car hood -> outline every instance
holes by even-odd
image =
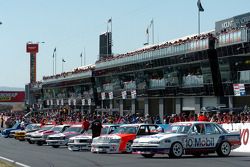
[[[92,135],[88,134],[83,134],[79,135],[69,138],[73,140],[78,139],[92,139]]]
[[[168,133],[162,133],[158,134],[145,136],[143,136],[135,140],[142,142],[146,142],[154,140],[160,140],[158,141],[165,139],[171,138],[173,137],[186,136],[186,134],[169,133]]]

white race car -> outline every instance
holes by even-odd
[[[67,145],[70,137],[76,136],[84,132],[84,128],[83,130],[82,125],[78,124],[79,125],[73,125],[71,126],[61,133],[59,133],[53,134],[48,136],[46,140],[47,145],[49,145],[55,148],[58,148],[59,146],[63,146]]]
[[[232,149],[238,148],[241,144],[240,133],[229,133],[219,125],[217,123],[207,122],[179,122],[170,125],[169,129],[164,133],[148,136],[144,136],[140,138],[134,140],[132,147],[133,153],[140,154],[146,158],[150,158],[157,154],[167,154],[171,157],[178,158],[185,154],[190,154],[196,156],[200,156],[201,154],[216,153],[220,156],[228,156]]]
[[[92,137],[92,131],[91,129],[89,130],[83,134],[76,136],[70,138],[68,144],[68,149],[72,151],[89,150],[91,149]],[[112,125],[102,125],[101,135],[104,135],[109,134],[116,129],[120,125],[114,125],[110,124]]]

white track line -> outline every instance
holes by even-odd
[[[14,164],[16,164],[23,167],[30,167],[30,166],[23,164],[19,162],[17,162],[13,160],[0,156],[0,159],[2,159]]]

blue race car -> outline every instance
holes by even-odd
[[[12,130],[16,130],[21,129],[21,124],[18,122],[14,124],[11,128],[7,128],[3,130],[1,134],[2,134],[3,137],[8,138],[10,134],[10,133]]]

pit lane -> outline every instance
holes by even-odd
[[[232,152],[230,157],[223,158],[219,157],[215,154],[199,157],[201,158],[196,158],[192,156],[184,156],[180,159],[169,159],[167,155],[161,156],[163,155],[156,156],[151,159],[146,159],[139,155],[123,154],[95,154],[88,152],[73,152],[69,151],[66,147],[55,148],[48,146],[40,146],[28,144],[27,142],[22,142],[12,139],[0,137],[0,156],[5,157],[32,167],[80,167],[84,166],[89,167],[140,167],[165,166],[177,166],[208,167],[219,167],[223,166],[232,167],[238,166],[243,167],[248,167],[250,162],[250,153],[240,153]]]

